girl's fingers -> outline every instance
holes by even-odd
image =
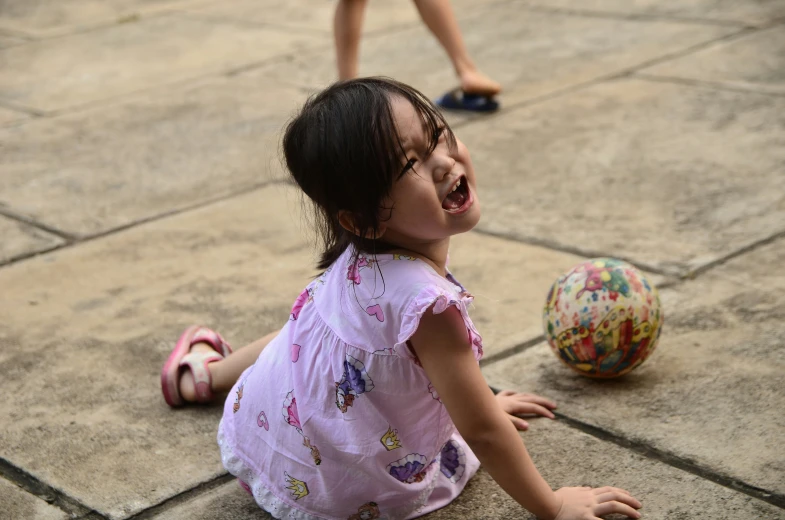
[[[557,407],[556,403],[544,397],[533,394],[519,394],[515,397],[525,402],[530,402],[539,404],[548,408],[552,409]]]
[[[496,395],[498,396],[509,396],[514,395],[517,393],[511,390],[503,390]]]
[[[551,411],[544,407],[538,404],[532,403],[516,403],[516,406],[514,408],[514,412],[516,415],[531,414],[540,415],[554,419],[555,415]]]
[[[621,488],[610,486],[606,486],[602,487],[593,489],[594,494],[598,495],[610,492],[617,492],[630,496],[632,495],[628,491]]]
[[[639,508],[643,505],[636,499],[622,490],[613,490],[597,495],[597,499],[598,503],[614,502],[614,501],[627,504],[635,508]]]
[[[642,517],[640,513],[628,505],[617,501],[611,501],[599,504],[594,507],[593,513],[597,516],[605,516],[613,513],[618,514],[622,514],[635,519]]]
[[[517,430],[524,431],[528,430],[529,426],[528,422],[520,418],[512,416],[510,416],[512,422],[515,426]]]

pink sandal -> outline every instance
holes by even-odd
[[[199,326],[191,326],[183,332],[163,367],[161,374],[161,382],[164,399],[169,406],[176,407],[185,404],[179,390],[181,368],[189,369],[193,374],[196,392],[196,402],[204,403],[212,401],[214,397],[211,387],[212,378],[208,368],[208,363],[221,360],[232,353],[231,347],[219,334],[208,328]],[[192,345],[201,342],[208,343],[216,352],[191,352]]]

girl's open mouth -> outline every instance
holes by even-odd
[[[442,203],[442,208],[451,213],[460,213],[466,210],[471,204],[472,198],[471,198],[467,180],[465,176],[461,176],[451,192],[446,196]]]

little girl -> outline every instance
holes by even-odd
[[[295,182],[314,203],[324,246],[319,267],[323,272],[299,295],[283,328],[234,353],[220,335],[203,327],[190,327],[179,340],[162,371],[163,395],[170,406],[214,400],[214,393],[230,391],[217,435],[223,463],[266,512],[279,519],[411,519],[445,506],[455,499],[482,463],[499,485],[524,507],[543,519],[595,519],[599,516],[618,512],[639,519],[640,502],[619,488],[563,488],[553,492],[536,470],[516,429],[526,430],[527,423],[515,415],[536,414],[552,418],[555,404],[539,396],[505,391],[495,396],[485,382],[477,363],[483,352],[482,340],[467,312],[472,296],[446,269],[450,237],[473,229],[481,215],[476,180],[468,150],[453,134],[435,107],[415,89],[388,79],[368,78],[337,83],[310,99],[286,128],[283,145],[287,165]]]

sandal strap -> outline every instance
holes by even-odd
[[[179,366],[188,368],[193,375],[197,402],[210,402],[214,397],[211,387],[212,377],[208,365],[209,363],[222,360],[224,358],[219,353],[197,352],[190,352],[181,359]]]
[[[225,341],[220,334],[206,327],[200,327],[192,334],[191,345],[192,346],[197,343],[202,342],[209,344],[213,349],[224,357],[225,357],[232,353],[232,349],[228,342]]]

